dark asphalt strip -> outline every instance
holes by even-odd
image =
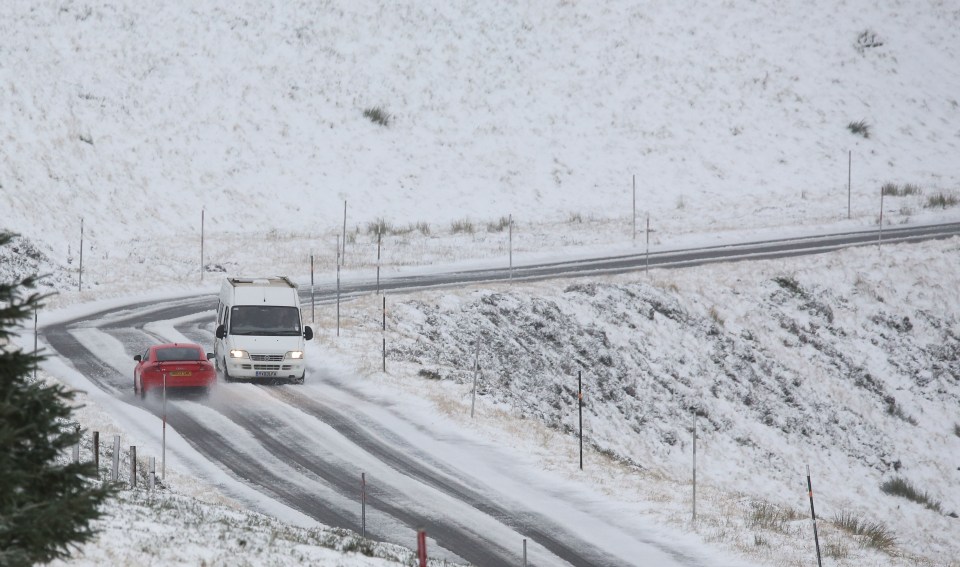
[[[378,431],[372,436],[370,430],[336,409],[311,399],[296,395],[288,388],[276,388],[264,387],[268,394],[314,417],[333,428],[350,441],[393,469],[464,503],[484,514],[495,519],[574,565],[586,567],[597,565],[613,566],[625,564],[620,560],[587,543],[574,538],[556,523],[539,514],[524,510],[510,510],[497,504],[490,498],[456,480],[458,473],[435,461],[428,455],[419,454],[402,439],[384,431]],[[444,474],[438,474],[421,463],[425,461],[431,461],[431,467],[441,470]],[[521,558],[515,556],[511,559],[515,562]]]

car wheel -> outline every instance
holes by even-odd
[[[141,400],[145,400],[147,395],[147,391],[143,384],[142,383],[142,379],[141,381],[140,389],[139,391]]]
[[[222,369],[225,382],[232,382],[235,380],[230,375],[224,358],[223,367],[223,369]]]
[[[293,381],[294,384],[304,384],[305,380],[305,371],[299,378],[295,378]]]

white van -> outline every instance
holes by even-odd
[[[218,302],[214,350],[216,365],[228,382],[238,378],[280,380],[303,383],[305,376],[304,341],[313,339],[312,328],[302,325],[300,303],[296,285],[287,277],[263,278],[227,278],[223,283]]]

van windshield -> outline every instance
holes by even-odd
[[[297,336],[301,334],[299,309],[295,307],[267,306],[236,306],[231,308],[230,319],[230,334],[237,335],[280,336]]]

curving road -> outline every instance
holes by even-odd
[[[167,410],[168,423],[202,455],[225,473],[264,494],[323,523],[359,531],[359,472],[368,472],[368,537],[411,546],[416,529],[424,528],[444,557],[484,566],[520,564],[520,540],[530,540],[531,565],[617,566],[622,565],[717,565],[716,560],[652,538],[623,518],[608,517],[592,509],[591,503],[570,498],[554,487],[532,486],[522,468],[503,465],[515,457],[498,448],[452,432],[439,435],[385,396],[368,390],[315,361],[306,386],[272,386],[220,383],[207,399],[170,399]],[[95,386],[127,403],[141,405],[132,390],[132,356],[158,341],[188,340],[209,346],[213,341],[215,296],[129,305],[45,327],[41,337],[52,352],[66,359]],[[398,291],[512,279],[525,280],[626,272],[652,267],[688,266],[702,263],[788,256],[824,252],[848,246],[878,244],[879,233],[870,231],[702,248],[646,255],[640,254],[497,269],[463,271],[384,280],[380,290]],[[960,223],[883,230],[883,242],[906,242],[959,235]],[[373,292],[375,282],[360,282],[343,286],[344,295]],[[330,301],[337,292],[328,285],[315,288],[317,301]],[[160,405],[149,400],[145,407],[160,416]],[[603,549],[591,541],[605,541]],[[301,293],[309,301],[309,289]]]

